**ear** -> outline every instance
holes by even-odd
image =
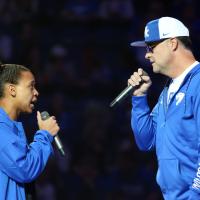
[[[8,93],[13,97],[17,96],[16,95],[16,89],[15,85],[11,84],[9,84],[8,87]]]
[[[172,43],[170,43],[173,50],[175,51],[178,47],[179,43],[178,45],[178,40],[175,38],[173,38],[169,41]]]

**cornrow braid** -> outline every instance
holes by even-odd
[[[0,64],[0,97],[1,99],[4,95],[4,87],[6,83],[17,84],[18,82],[22,71],[29,71],[31,70],[26,67],[22,65],[14,64]]]

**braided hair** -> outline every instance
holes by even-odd
[[[4,97],[4,87],[6,83],[17,84],[20,78],[22,70],[23,71],[29,71],[31,70],[26,67],[22,65],[14,64],[0,64],[0,98]]]

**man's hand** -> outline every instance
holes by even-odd
[[[128,85],[130,85],[134,86],[135,90],[134,88],[133,95],[136,96],[142,96],[146,94],[148,90],[152,83],[150,78],[146,72],[141,68],[140,67],[136,73],[135,71],[128,81]]]

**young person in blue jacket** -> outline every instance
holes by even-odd
[[[157,103],[151,111],[147,101],[147,92],[152,83],[150,78],[146,72],[141,68],[132,75],[128,81],[129,85],[137,86],[133,92],[132,101],[132,111],[131,124],[136,142],[140,150],[147,151],[155,148],[158,162],[158,169],[156,179],[160,187],[165,200],[196,200],[200,199],[200,89],[200,65],[193,55],[191,48],[191,42],[189,36],[189,30],[182,22],[174,18],[168,17],[164,17],[148,22],[145,27],[144,36],[144,41],[131,42],[131,46],[141,46],[146,47],[147,51],[145,57],[152,64],[153,72],[162,74],[170,78],[169,80],[161,93]]]
[[[54,117],[50,117],[49,119],[43,121],[41,118],[40,112],[37,112],[37,118],[39,129],[35,135],[32,143],[28,144],[27,143],[22,123],[17,121],[20,113],[32,113],[38,96],[38,92],[35,87],[35,80],[33,75],[29,69],[21,65],[9,64],[0,64],[0,200],[24,200],[26,199],[25,195],[24,184],[37,178],[43,170],[52,151],[52,146],[53,136],[55,136],[59,130],[59,127]]]

